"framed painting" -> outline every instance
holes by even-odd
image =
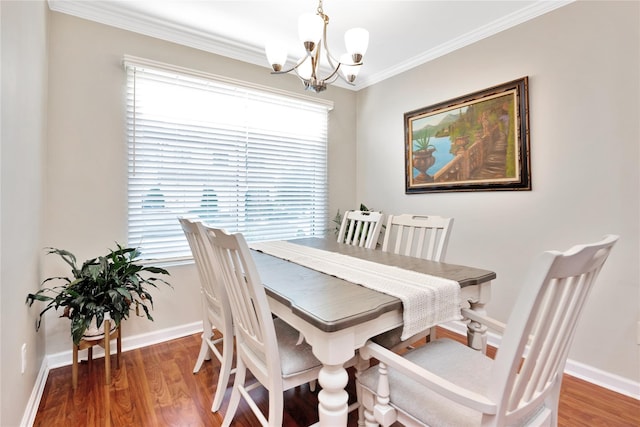
[[[461,97],[409,112],[404,114],[405,139],[405,165],[406,193],[507,190],[531,190],[531,179],[529,154],[528,77],[519,79]]]

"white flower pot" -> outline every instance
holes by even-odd
[[[109,314],[106,314],[104,318],[102,323],[98,329],[97,324],[96,317],[93,317],[89,326],[83,335],[83,339],[89,341],[98,340],[103,338],[105,334],[104,329],[106,319],[107,320],[111,320]],[[115,322],[111,322],[111,334],[116,330]]]

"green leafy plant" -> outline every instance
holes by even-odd
[[[74,254],[63,249],[49,248],[47,254],[56,254],[71,267],[72,277],[57,276],[45,279],[41,285],[42,289],[35,293],[27,294],[26,303],[31,307],[35,301],[47,302],[46,307],[40,312],[36,325],[36,331],[40,328],[42,317],[47,310],[63,308],[62,317],[68,317],[71,321],[71,334],[75,344],[79,343],[94,317],[98,328],[102,325],[106,312],[117,326],[123,319],[127,319],[133,305],[138,316],[140,306],[149,320],[153,320],[148,308],[153,308],[153,298],[144,286],[156,287],[158,282],[171,286],[167,281],[152,275],[170,275],[164,268],[145,266],[135,262],[141,252],[136,248],[127,248],[117,244],[117,250],[110,250],[107,255],[87,260],[79,268]],[[42,287],[53,281],[62,281],[61,285],[50,287]]]
[[[416,133],[416,138],[414,141],[415,151],[427,150],[427,149],[431,148],[435,151],[435,147],[430,142],[431,136],[426,128]]]

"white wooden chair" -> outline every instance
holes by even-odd
[[[444,261],[450,234],[455,219],[435,216],[403,214],[401,215],[389,215],[387,219],[386,228],[382,247],[383,251],[435,261]]]
[[[396,421],[406,425],[494,426],[531,425],[556,426],[559,396],[564,367],[580,313],[591,288],[618,237],[610,235],[596,243],[574,247],[565,252],[549,251],[542,254],[534,263],[524,283],[507,325],[465,309],[462,313],[470,320],[504,332],[500,347],[494,360],[453,340],[440,339],[413,350],[403,356],[370,342],[360,351],[361,357],[377,359],[380,363],[363,372],[358,379],[362,394],[361,401],[365,408],[365,425],[370,426],[381,424],[386,427]]]
[[[210,244],[204,235],[203,226],[200,222],[194,222],[184,218],[178,218],[188,242],[199,274],[203,315],[203,330],[201,348],[193,370],[194,374],[200,370],[204,360],[209,360],[212,354],[220,361],[221,366],[211,411],[217,412],[221,405],[230,376],[235,371],[232,369],[234,341],[231,310],[223,284],[216,282],[213,259],[213,254]],[[222,334],[222,338],[214,339],[214,328]],[[222,353],[215,346],[222,342]]]
[[[280,319],[272,317],[265,291],[249,249],[242,234],[228,234],[222,230],[207,227],[205,231],[214,251],[220,280],[226,288],[232,310],[236,341],[237,363],[234,383],[229,405],[222,426],[230,426],[242,396],[263,426],[282,426],[283,410],[284,391],[316,379],[322,366],[312,353],[311,347],[306,343],[297,344],[299,332]],[[269,391],[269,409],[267,420],[248,393],[261,384]],[[248,368],[257,381],[249,385],[245,384]]]
[[[382,229],[383,219],[383,213],[374,211],[346,211],[343,217],[337,240],[339,242],[371,249],[375,249],[377,245],[379,236]]]
[[[450,235],[454,219],[437,216],[403,214],[401,215],[388,215],[382,247],[382,251],[435,261],[444,261]],[[402,328],[397,328],[375,337],[373,341],[383,346],[397,351],[427,336],[433,341],[436,337],[436,326],[402,341],[400,339]]]

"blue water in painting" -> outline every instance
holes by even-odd
[[[429,143],[437,148],[433,154],[436,160],[433,166],[430,167],[427,171],[428,175],[432,176],[442,168],[454,158],[454,155],[450,153],[451,143],[450,139],[447,135],[447,137],[432,137],[429,142]]]

